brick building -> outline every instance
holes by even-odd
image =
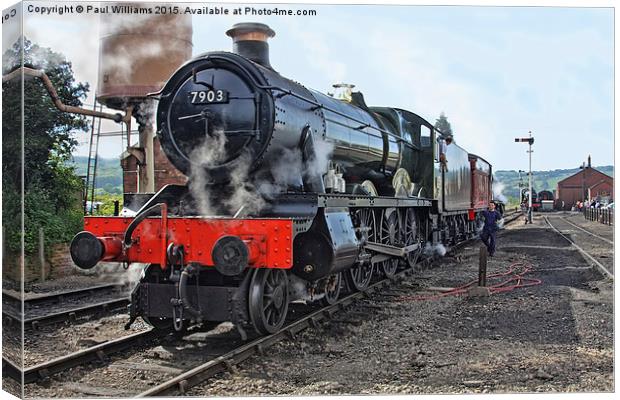
[[[163,151],[159,142],[159,138],[155,137],[153,141],[155,193],[164,186],[168,184],[174,184],[185,185],[187,181],[187,177],[172,165]],[[138,165],[141,161],[142,153],[138,151],[134,153],[131,148],[123,153],[121,157],[121,164],[123,171],[123,189],[124,193],[137,193],[138,179]]]
[[[578,201],[600,199],[598,200],[606,199],[612,202],[613,196],[613,178],[591,167],[591,161],[588,157],[588,165],[576,173],[558,182],[556,192],[556,196],[559,206],[564,205],[564,209],[569,209]]]

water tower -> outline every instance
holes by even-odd
[[[123,14],[101,14],[100,21],[99,73],[96,96],[99,102],[110,108],[131,111],[138,124],[139,139],[137,146],[130,146],[130,132],[128,132],[127,147],[122,160],[124,170],[132,164],[137,170],[137,177],[131,178],[131,174],[124,173],[124,179],[136,179],[128,186],[136,189],[136,193],[155,192],[155,168],[154,147],[160,145],[154,137],[156,101],[148,98],[147,94],[159,91],[174,71],[192,56],[192,28],[190,15],[176,15],[172,14],[158,15],[134,13]],[[146,3],[121,3],[118,6],[140,10]],[[158,148],[156,152],[161,153]]]

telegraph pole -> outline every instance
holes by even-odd
[[[528,142],[528,148],[527,152],[529,155],[529,173],[528,188],[529,192],[528,199],[528,209],[527,220],[531,225],[532,221],[532,188],[532,146],[534,142],[534,138],[532,136],[531,131],[529,131],[529,136],[526,138],[515,138],[515,142]]]

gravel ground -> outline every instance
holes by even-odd
[[[22,334],[21,325],[13,323],[9,325],[10,324],[3,323],[2,330],[2,356],[18,366],[22,364]]]
[[[353,305],[319,328],[306,330],[294,341],[282,342],[269,349],[266,356],[253,357],[239,367],[236,373],[225,373],[191,390],[190,395],[198,396],[269,395],[462,393],[613,391],[613,283],[601,277],[560,237],[545,227],[544,220],[538,216],[533,226],[514,225],[500,233],[498,254],[489,260],[488,272],[505,270],[513,261],[528,261],[534,268],[529,277],[542,279],[542,284],[488,297],[446,297],[438,300],[414,301],[411,296],[399,297],[378,294]],[[392,292],[417,287],[450,286],[468,282],[477,276],[477,245],[458,250],[454,256],[444,258],[441,267],[428,269],[397,286]]]
[[[3,377],[2,380],[2,390],[15,396],[19,398],[22,398],[22,389],[20,385],[12,379]]]
[[[131,397],[181,373],[234,348],[242,343],[238,335],[231,325],[225,323],[213,330],[192,332],[181,339],[171,336],[161,339],[156,343],[137,347],[120,355],[113,356],[107,361],[80,366],[52,377],[42,382],[26,385],[25,392],[28,398],[45,398],[58,397],[62,398],[79,397]]]
[[[124,326],[130,317],[123,313],[102,318],[95,320],[77,324],[43,327],[37,330],[27,330],[25,336],[24,357],[26,368],[67,354],[127,335],[150,329],[140,318],[132,326],[130,330],[124,330]]]

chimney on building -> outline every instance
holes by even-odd
[[[269,50],[268,39],[275,36],[275,33],[268,25],[260,23],[237,23],[225,33],[233,39],[233,52],[251,60],[265,67],[273,70],[269,61]]]
[[[591,157],[589,154],[588,159],[587,167],[590,168],[591,168]]]

